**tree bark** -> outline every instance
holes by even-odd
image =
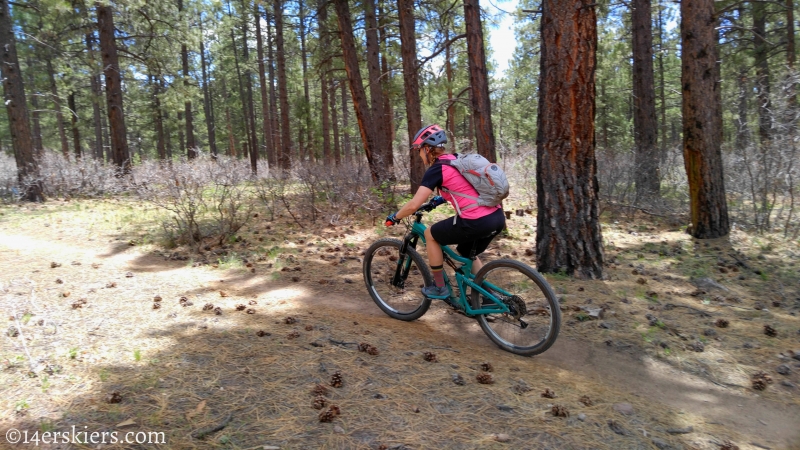
[[[729,233],[729,223],[725,193],[721,152],[721,130],[719,126],[722,112],[718,94],[720,87],[716,63],[717,57],[714,0],[683,0],[680,6],[681,17],[682,75],[683,151],[689,185],[690,203],[692,223],[691,234],[696,238],[702,239],[722,237]]]
[[[242,0],[242,23],[243,45],[243,56],[245,68],[244,73],[245,79],[247,112],[246,121],[248,124],[248,131],[249,153],[252,173],[257,175],[258,165],[259,146],[256,128],[255,111],[252,82],[252,75],[249,62],[249,45],[247,37],[248,26],[248,19],[247,21],[250,0]]]
[[[204,40],[201,36],[200,45],[200,51],[204,101],[204,111],[210,151],[213,159],[217,159],[218,153],[216,142],[216,128],[212,97],[211,95],[207,73],[207,67]],[[202,16],[200,20],[201,32],[202,36]]]
[[[106,86],[107,109],[110,132],[113,163],[125,173],[130,172],[130,160],[125,122],[121,81],[121,71],[118,59],[116,42],[114,33],[113,12],[111,6],[105,6],[98,2],[96,4],[98,19],[98,27],[100,31],[100,43],[102,55]]]
[[[164,129],[164,117],[161,105],[160,96],[160,82],[161,76],[159,75],[157,80],[154,81],[154,76],[150,74],[149,81],[153,90],[152,96],[153,98],[153,111],[156,139],[156,148],[158,157],[161,162],[166,161],[166,145]]]
[[[281,123],[281,140],[280,167],[287,172],[291,167],[291,146],[292,148],[289,114],[288,87],[286,69],[286,60],[284,46],[284,29],[283,31],[284,4],[284,0],[274,0],[276,57]]]
[[[261,16],[259,2],[254,2],[254,18],[256,29],[256,38],[259,78],[262,114],[262,135],[268,162],[270,161],[269,156],[273,152],[271,136],[271,128],[269,102],[264,58],[263,39],[261,27]]]
[[[490,96],[482,27],[481,22],[479,0],[464,0],[464,18],[466,29],[469,73],[471,90],[472,112],[473,124],[475,131],[476,144],[478,153],[492,162],[496,162],[495,138],[492,124]],[[572,6],[575,2],[569,2]]]
[[[68,100],[68,107],[70,111],[72,130],[74,150],[74,154],[77,160],[82,157],[82,149],[80,141],[80,132],[78,122],[78,118],[75,100],[75,95],[74,91],[69,93]]]
[[[228,150],[227,154],[231,157],[237,157],[236,145],[235,144],[235,139],[232,126],[232,122],[231,118],[230,109],[227,102],[223,102],[225,111],[226,123],[226,127],[228,135]],[[228,98],[228,93],[227,89],[226,84],[223,77],[222,82],[222,90],[223,98],[226,99]]]
[[[187,158],[192,159],[196,158],[198,154],[197,149],[193,126],[193,117],[191,96],[188,94],[191,87],[190,82],[190,77],[188,59],[188,49],[186,43],[182,41],[181,46],[181,60],[183,75],[183,84],[185,92],[184,110],[186,139]],[[178,0],[178,9],[180,20],[187,20],[183,15],[183,0]]]
[[[636,200],[637,204],[646,204],[660,197],[660,184],[659,161],[657,143],[657,125],[655,103],[655,88],[653,64],[653,51],[651,0],[633,0],[631,5],[632,23],[633,71],[634,130],[635,154],[635,170]]]
[[[376,155],[378,147],[376,141],[373,119],[370,113],[359,67],[356,49],[351,16],[348,3],[344,1],[337,1],[335,4],[337,12],[340,39],[342,47],[345,70],[347,74],[357,120],[365,153],[370,169],[373,182],[379,183],[387,178],[384,166],[380,163],[381,157]]]
[[[539,271],[552,273],[562,271],[582,278],[597,279],[603,276],[603,251],[599,215],[598,183],[596,173],[594,116],[595,112],[595,80],[597,33],[595,9],[591,0],[570,1],[556,0],[542,1],[540,93],[538,121],[536,179],[538,204],[536,253]]]
[[[233,27],[231,27],[231,35],[232,45],[235,67],[237,75],[238,91],[242,109],[242,121],[245,131],[245,138],[248,142],[251,136],[250,132],[248,108],[247,107],[247,99],[245,95],[245,89],[242,80],[242,75],[239,62],[238,53],[235,42],[235,32]],[[248,156],[246,151],[249,147],[243,146],[243,156]],[[233,15],[230,9],[230,2],[229,4],[229,16],[233,21]]]
[[[305,9],[303,0],[298,0],[299,24],[300,28],[301,54],[303,83],[304,95],[304,106],[303,115],[307,142],[305,147],[300,141],[300,160],[302,161],[306,155],[313,161],[314,157],[313,140],[313,133],[310,120],[311,115],[308,74],[308,66],[306,45]]]
[[[274,45],[274,41],[272,31],[272,23],[271,16],[268,12],[270,8],[266,8],[265,17],[267,25],[268,51],[269,69],[268,67],[269,85],[270,107],[271,133],[271,138],[274,151],[269,162],[271,167],[278,167],[282,145],[281,143],[280,124],[278,118],[278,102],[275,87],[275,66],[273,49]]]
[[[10,132],[17,168],[18,179],[20,187],[23,191],[22,198],[27,201],[43,201],[41,182],[38,178],[38,164],[33,143],[25,95],[24,84],[16,51],[16,44],[13,29],[14,25],[12,19],[8,0],[0,0],[0,40],[4,45],[0,46],[0,65],[2,74],[4,91],[4,102],[7,110]]]
[[[422,128],[420,95],[419,90],[419,79],[417,67],[416,24],[414,13],[414,0],[398,0],[399,28],[401,44],[401,49],[407,125],[409,148],[410,179],[411,183],[410,192],[415,193],[419,187],[425,168],[418,151],[410,148],[410,144],[418,131]],[[452,92],[450,88],[448,79],[448,92]],[[450,117],[448,107],[448,122]]]
[[[33,92],[30,98],[30,103],[33,109],[31,113],[32,129],[32,143],[37,159],[42,155],[43,151],[41,127],[38,98],[36,91],[34,74],[36,71],[33,67],[32,59],[28,58],[27,61],[28,75],[27,73],[29,87]]]
[[[392,173],[393,157],[388,140],[388,131],[386,127],[385,110],[379,54],[378,27],[375,12],[375,0],[364,0],[365,11],[366,59],[369,77],[370,109],[374,134],[375,149],[374,156],[378,164],[382,165],[387,175]]]
[[[329,90],[331,114],[331,124],[333,136],[333,145],[332,152],[334,165],[339,166],[341,162],[340,146],[339,139],[339,129],[336,102],[337,91],[336,86],[333,80],[331,80],[331,85]]]
[[[46,67],[50,84],[50,90],[53,100],[56,117],[57,126],[62,149],[62,154],[66,157],[69,153],[69,146],[63,121],[63,116],[60,96],[59,98],[54,69],[52,63],[52,59],[48,57],[46,60]]]
[[[347,90],[347,83],[345,79],[340,83],[341,95],[341,100],[342,104],[341,108],[342,112],[343,145],[342,149],[344,158],[347,162],[351,162],[353,157],[351,150],[350,136],[349,131],[349,114]]]
[[[770,94],[770,73],[768,61],[769,44],[766,39],[766,26],[767,4],[760,1],[752,2],[753,20],[754,46],[754,60],[756,71],[756,75],[755,84],[758,102],[759,122],[759,137],[762,146],[767,144],[771,138],[772,116]]]
[[[86,34],[85,38],[90,64],[92,70],[90,76],[90,83],[92,95],[92,108],[93,114],[94,136],[93,154],[96,159],[104,161],[102,125],[101,114],[102,116],[100,100],[101,95],[101,84],[99,76],[95,71],[97,67],[95,52],[93,46],[94,36],[91,32]]]
[[[321,113],[323,147],[322,152],[323,162],[326,167],[332,167],[332,158],[330,136],[330,112],[328,86],[329,88],[327,73],[325,70],[321,70],[320,79]]]

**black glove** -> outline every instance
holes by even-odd
[[[441,196],[436,196],[431,199],[430,203],[434,208],[442,204],[446,203],[446,200]]]
[[[392,226],[399,222],[400,218],[399,220],[396,216],[396,213],[393,213],[386,217],[385,226]]]

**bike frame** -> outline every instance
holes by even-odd
[[[450,299],[456,302],[461,306],[468,317],[485,314],[510,313],[509,308],[493,294],[474,282],[474,276],[472,272],[473,259],[460,256],[448,246],[442,246],[445,261],[455,270],[455,280],[459,290],[459,295],[455,297],[452,285],[446,272],[444,272],[445,284],[448,288]],[[411,259],[406,257],[406,250],[409,246],[414,249],[420,238],[426,245],[426,240],[424,234],[427,226],[421,223],[423,214],[417,210],[410,232],[404,238],[392,284],[399,287],[403,286],[411,267]],[[471,308],[465,294],[467,286],[476,290],[486,298],[492,301],[493,305],[484,305],[478,309]],[[512,294],[497,286],[485,282],[491,290],[502,295],[511,296]],[[462,264],[456,267],[455,262]]]

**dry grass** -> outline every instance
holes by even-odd
[[[676,448],[718,448],[727,439],[742,447],[771,440],[662,405],[605,382],[586,367],[560,369],[540,358],[521,358],[493,348],[474,323],[436,305],[422,320],[406,324],[381,315],[364,291],[358,255],[382,230],[353,220],[314,230],[301,230],[288,216],[271,222],[256,219],[237,241],[192,255],[158,247],[159,213],[129,201],[88,201],[5,208],[0,217],[0,304],[20,336],[3,335],[0,401],[4,429],[65,430],[73,425],[106,432],[129,420],[134,424],[118,429],[166,432],[167,444],[156,448],[388,448],[653,448],[656,442]],[[749,376],[762,369],[777,381],[756,394],[784,405],[799,405],[797,391],[781,385],[780,381],[800,382],[792,360],[778,361],[777,355],[798,347],[798,287],[796,277],[797,246],[734,232],[729,241],[695,245],[687,235],[666,228],[638,229],[627,223],[604,226],[609,279],[592,282],[549,276],[565,307],[562,340],[576,339],[650,357],[754,396]],[[497,241],[491,256],[512,256],[530,263],[523,250],[532,247],[532,217],[513,218],[511,237]],[[317,384],[328,385],[327,402],[342,411],[329,423],[321,423],[313,391]],[[729,290],[699,294],[690,277],[712,276]],[[733,261],[732,253],[751,268],[719,273],[718,259]],[[581,320],[585,308],[606,306],[602,321]],[[493,384],[480,384],[475,377],[490,364]],[[613,409],[621,401],[632,405],[636,414],[624,416]],[[780,363],[793,367],[788,377],[774,373]],[[342,388],[329,386],[335,371],[342,374]],[[764,335],[764,324],[776,327],[777,338]],[[208,302],[221,309],[221,316],[202,308]],[[361,343],[375,347],[377,356],[358,349]],[[698,340],[705,345],[702,353],[687,349]],[[730,321],[727,329],[714,326],[718,318]],[[122,398],[118,404],[107,402],[115,391]],[[161,296],[161,307],[153,310],[154,296]],[[691,435],[673,432],[693,425]],[[554,417],[555,410],[569,412],[569,417]],[[71,306],[80,298],[87,302],[78,309]],[[767,311],[754,309],[757,302],[766,303]],[[225,427],[211,434],[206,431],[223,423]],[[434,353],[436,362],[426,361],[425,353]],[[236,308],[245,304],[254,314]],[[554,399],[541,396],[550,389]],[[193,305],[182,306],[182,296]]]

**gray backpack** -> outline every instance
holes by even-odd
[[[450,166],[458,170],[474,188],[479,195],[477,198],[471,195],[442,188],[443,191],[453,196],[458,215],[461,215],[461,209],[455,200],[455,196],[476,200],[478,202],[462,209],[467,209],[479,206],[498,206],[509,194],[509,184],[506,174],[497,164],[491,162],[479,154],[458,154],[456,160],[440,160],[441,164]]]

